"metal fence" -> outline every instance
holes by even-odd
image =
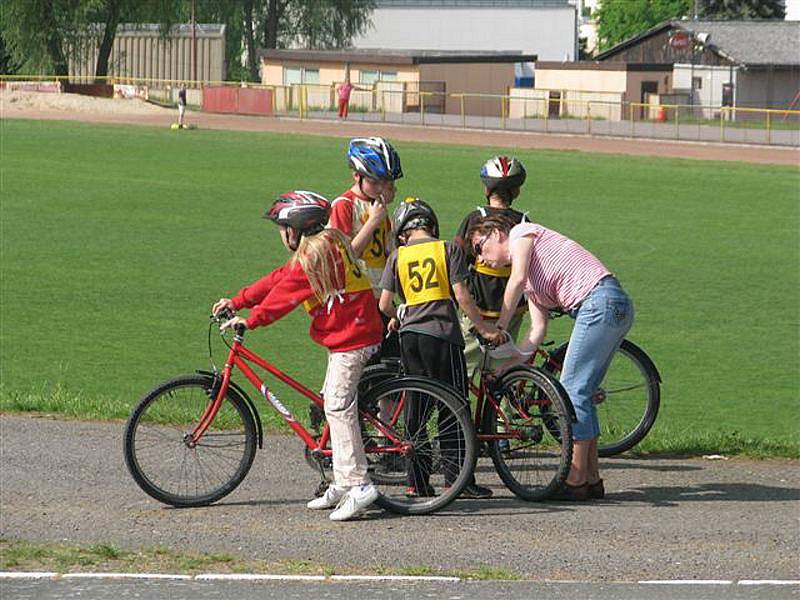
[[[674,104],[655,104],[552,98],[546,94],[536,97],[427,91],[435,87],[421,85],[409,86],[401,82],[377,82],[368,91],[356,90],[352,92],[348,120],[355,121],[544,133],[712,142],[758,144],[800,147],[800,110],[786,110]],[[309,119],[332,120],[338,119],[335,85],[308,85],[274,86],[235,82],[203,82],[123,78],[106,78],[108,84],[134,86],[146,97],[174,103],[177,88],[182,84],[190,88],[189,103],[202,106],[203,91],[206,85],[224,85],[272,90],[272,115]],[[21,85],[45,78],[0,76],[0,87],[14,87],[16,81]],[[80,79],[72,77],[71,83],[80,83]]]

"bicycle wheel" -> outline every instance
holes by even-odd
[[[656,419],[660,404],[660,376],[654,364],[643,350],[628,340],[624,340],[611,361],[608,371],[597,390],[594,398],[601,430],[598,447],[599,455],[605,457],[616,455],[633,448],[637,444],[648,434]],[[551,359],[543,367],[559,376],[568,345],[564,344],[551,353]]]
[[[233,389],[229,389],[212,424],[195,446],[189,446],[187,439],[215,395],[212,378],[197,375],[187,375],[166,382],[158,386],[141,400],[127,422],[124,435],[124,450],[126,465],[137,484],[150,496],[163,503],[178,507],[204,506],[219,500],[234,490],[247,474],[255,456],[257,441],[255,422],[247,404]]]
[[[459,397],[455,390],[436,381],[425,378],[408,376],[394,378],[374,386],[365,395],[364,404],[372,409],[365,410],[361,417],[367,421],[366,429],[377,434],[364,440],[367,454],[402,456],[402,471],[390,477],[379,477],[373,473],[373,480],[381,493],[376,503],[385,509],[402,514],[427,514],[445,507],[461,493],[474,469],[476,458],[476,445],[474,429],[465,400]],[[374,409],[384,400],[391,402],[395,409],[387,422]]]
[[[507,436],[502,439],[491,440],[488,445],[490,455],[498,474],[506,486],[516,495],[523,499],[531,501],[545,500],[561,487],[569,472],[572,456],[572,433],[571,426],[572,414],[566,394],[561,386],[547,374],[533,367],[518,367],[506,373],[491,387],[490,391],[500,410],[488,401],[484,409],[481,434]]]

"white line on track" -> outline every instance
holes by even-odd
[[[347,581],[398,581],[455,582],[459,582],[462,580],[458,577],[432,576],[402,576],[380,575],[370,576],[348,575],[331,575],[330,580]]]
[[[202,574],[194,575],[143,573],[75,573],[37,572],[0,572],[0,579],[52,579],[56,578],[73,579],[145,579],[168,580],[219,581],[315,581],[319,582],[346,581],[429,582],[456,583],[465,581],[458,577],[434,576],[351,575],[291,575],[269,574]],[[640,585],[741,585],[745,586],[800,585],[800,580],[765,579],[761,580],[744,579],[742,580],[642,580],[634,582],[617,582],[621,583],[634,583]],[[528,583],[559,584],[579,584],[584,582],[573,580],[548,580],[531,581]]]
[[[101,579],[105,578],[116,579],[162,579],[185,580],[191,580],[192,576],[187,575],[171,574],[135,573],[69,573],[61,575],[62,578],[85,579]]]
[[[297,581],[325,581],[326,577],[321,575],[317,576],[311,575],[285,575],[263,574],[199,574],[193,578],[198,581],[247,581],[270,580]]]
[[[636,583],[644,585],[730,585],[735,582],[731,580],[641,580]]]
[[[739,580],[737,585],[800,585],[800,580]]]

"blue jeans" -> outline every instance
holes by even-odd
[[[578,308],[570,313],[575,322],[562,368],[561,382],[568,393],[576,412],[577,422],[573,424],[573,439],[578,440],[589,440],[599,437],[600,431],[596,410],[592,397],[605,375],[616,351],[632,325],[634,316],[633,303],[614,276],[607,276],[587,295]]]

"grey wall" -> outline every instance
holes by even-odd
[[[520,51],[530,54],[538,54],[539,60],[574,60],[576,41],[576,15],[574,6],[566,6],[562,8],[435,8],[377,8],[372,15],[372,28],[366,35],[353,39],[353,46],[360,48],[486,51]]]

